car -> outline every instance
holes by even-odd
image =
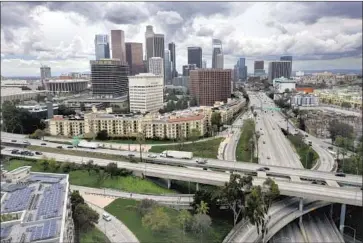
[[[267,156],[267,159],[270,159],[270,156]]]
[[[37,151],[34,153],[37,155],[42,155],[42,153]]]
[[[333,147],[332,146],[328,146],[329,151],[330,150],[333,150]]]
[[[11,140],[11,142],[17,142],[17,140]]]
[[[308,137],[308,134],[305,134],[305,137]]]
[[[262,167],[263,169],[269,171],[270,169],[271,168],[264,166],[266,167]]]
[[[264,172],[265,170],[265,169],[261,167],[262,168],[258,168],[257,171],[261,171]]]
[[[263,141],[263,144],[265,144],[265,141]]]
[[[17,154],[19,152],[17,151],[11,151],[11,154]]]
[[[62,149],[62,146],[58,146],[55,148]]]
[[[67,148],[72,149],[74,147],[72,146],[67,146]]]
[[[259,129],[262,130],[262,128]]]
[[[157,155],[153,154],[148,154],[148,157],[151,158],[157,158]]]
[[[129,157],[135,157],[135,155],[133,154],[128,154]]]
[[[112,220],[110,219],[112,219],[110,215],[106,213],[103,213],[102,218],[106,221],[108,222]]]
[[[197,160],[196,158],[196,163],[201,164],[205,164],[209,161],[206,159],[198,158]]]
[[[345,173],[341,172],[337,172],[336,174],[335,172],[335,176],[341,177],[345,177],[346,176]]]
[[[48,144],[44,143],[41,143],[41,145],[43,145],[44,146]]]

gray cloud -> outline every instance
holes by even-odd
[[[204,27],[201,27],[196,33],[197,36],[207,37],[209,36],[213,36],[214,32],[214,30]]]
[[[131,5],[127,3],[118,3],[118,4],[109,9],[109,11],[106,11],[105,18],[107,20],[113,23],[118,24],[138,24],[145,21],[149,18],[148,13],[139,8],[135,5]]]
[[[288,32],[285,27],[280,24],[277,23],[273,21],[268,21],[266,24],[266,26],[270,27],[275,28],[281,31],[282,34],[287,34]]]
[[[47,2],[46,6],[49,10],[54,11],[63,12],[67,13],[68,12],[72,12],[77,13],[83,16],[87,19],[92,22],[96,22],[102,20],[103,18],[103,14],[105,3],[95,2]]]

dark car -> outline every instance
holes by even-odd
[[[268,171],[271,169],[268,167],[261,167],[264,169]]]
[[[135,157],[135,155],[133,154],[128,154],[129,157]]]
[[[265,172],[264,171],[266,170],[263,168],[258,168],[257,171]]]
[[[337,172],[336,174],[335,172],[335,176],[341,177],[345,177],[346,176],[345,173],[341,172]]]
[[[37,151],[34,153],[37,155],[42,155],[42,153]]]
[[[62,146],[58,146],[55,148],[62,149]]]
[[[47,144],[45,143],[41,143],[42,146],[43,144],[43,146]]]
[[[17,140],[11,140],[11,142],[17,142]]]
[[[72,149],[74,147],[72,146],[67,146],[67,148]]]

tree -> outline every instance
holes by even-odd
[[[197,211],[196,209],[197,214],[207,214],[209,210],[208,203],[207,203],[203,201],[202,200],[198,206],[197,204]]]
[[[232,210],[233,214],[234,225],[236,225],[237,221],[244,209],[246,195],[248,194],[252,185],[252,176],[245,177],[247,176],[241,177],[241,174],[231,174],[229,182],[226,182],[224,186],[219,191],[218,197],[221,201],[221,203],[227,205],[230,210]]]
[[[140,160],[142,163],[142,144],[144,143],[145,139],[145,134],[142,132],[138,132],[136,138],[137,141],[139,145],[140,156]]]
[[[45,132],[43,130],[39,129],[38,129],[34,131],[35,132],[28,136],[32,139],[43,139],[45,134]]]
[[[85,202],[83,198],[80,194],[79,191],[76,190],[72,192],[70,200],[71,201],[72,209],[73,213],[77,205],[82,204],[86,203]]]
[[[354,133],[354,129],[351,125],[343,123],[337,120],[334,120],[329,123],[328,131],[329,130],[332,141],[334,143],[337,136],[339,135],[346,138],[353,138]]]
[[[190,133],[190,140],[191,138],[193,145],[197,139],[201,136],[200,132],[201,131],[195,128],[193,128]]]
[[[144,199],[139,202],[137,207],[137,211],[143,216],[147,214],[152,211],[153,208],[157,205],[156,201],[155,201],[151,199]]]
[[[61,171],[64,173],[68,173],[72,170],[72,166],[71,163],[67,162],[63,163],[61,165]]]
[[[110,163],[108,163],[106,167],[106,171],[111,177],[112,178],[118,174],[118,171],[117,164],[112,162]]]
[[[200,205],[202,201],[206,203],[209,207],[209,211],[211,215],[212,215],[218,211],[219,207],[217,202],[218,198],[214,195],[214,191],[204,189],[200,189],[194,193],[193,200],[190,205],[191,205],[193,214],[194,213],[197,213],[197,209],[199,205]]]
[[[108,138],[108,134],[107,130],[102,130],[98,132],[96,138],[96,139],[101,140],[107,140]]]
[[[256,131],[255,134],[256,143],[256,147],[257,151],[256,150],[257,154],[257,163],[259,159],[259,140],[261,136],[261,133],[258,131]]]
[[[211,124],[213,125],[217,125],[218,127],[219,128],[221,124],[221,114],[218,112],[213,112],[211,118]]]
[[[267,178],[262,186],[252,186],[251,192],[247,198],[246,204],[247,208],[246,213],[249,219],[250,223],[256,226],[258,234],[262,236],[262,242],[264,243],[267,232],[268,231],[267,226],[270,219],[268,212],[271,206],[272,202],[279,194],[279,190],[277,185],[271,178]]]
[[[85,104],[84,103],[80,103],[80,109],[83,113],[85,110]]]
[[[72,108],[67,107],[63,104],[60,104],[58,107],[58,115],[68,116],[70,115],[74,115],[76,114],[75,110],[71,109]]]
[[[94,166],[94,164],[93,160],[88,160],[87,164],[86,165],[89,176]]]
[[[144,227],[149,228],[153,231],[163,231],[170,227],[170,218],[168,214],[166,213],[162,207],[154,207],[153,209],[142,218],[142,223]]]
[[[205,214],[195,214],[193,218],[193,222],[192,226],[194,230],[200,234],[200,237],[202,243],[203,241],[203,235],[211,226],[212,222],[211,217]]]
[[[198,103],[196,95],[195,97],[194,95],[190,101],[190,104],[189,102],[190,107],[198,106]]]
[[[74,216],[74,220],[80,230],[84,232],[91,228],[96,224],[98,223],[99,215],[98,213],[91,208],[86,204],[79,204],[75,207]]]
[[[190,225],[190,224],[192,220],[192,216],[190,212],[184,209],[180,211],[177,217],[177,221],[180,227],[181,226],[183,230],[183,235],[185,235],[185,232],[188,225]],[[182,238],[182,242],[184,241]]]

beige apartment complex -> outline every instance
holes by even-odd
[[[50,130],[50,134],[54,136],[59,135],[70,137],[83,134],[95,134],[105,129],[110,137],[136,137],[138,133],[143,132],[147,138],[171,139],[175,139],[182,136],[189,137],[193,129],[198,130],[202,136],[211,130],[211,116],[213,112],[220,112],[222,123],[226,123],[231,120],[234,115],[242,109],[245,103],[243,100],[230,100],[229,104],[217,103],[215,106],[191,108],[187,110],[179,111],[163,115],[157,114],[135,115],[131,114],[123,115],[113,114],[103,111],[97,111],[95,108],[92,113],[85,114],[84,117],[80,117],[66,118],[62,116],[55,116],[51,119],[49,124]]]

